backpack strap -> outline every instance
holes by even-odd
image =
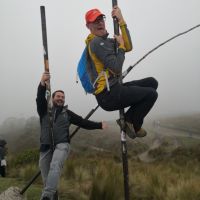
[[[102,70],[98,75],[98,76],[95,80],[93,84],[93,87],[95,87],[95,83],[96,84],[100,77],[104,75],[105,77],[106,82],[107,90],[110,91],[110,88],[107,74],[105,71],[106,70]]]
[[[101,76],[104,76],[105,77],[107,90],[110,91],[110,85],[108,80],[108,76],[105,69],[103,69],[98,75],[94,82],[92,84],[93,88],[95,88],[95,85]],[[86,59],[91,59],[90,56],[91,51],[89,42],[87,45],[88,53],[88,58]]]

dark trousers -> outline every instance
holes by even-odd
[[[113,111],[129,107],[125,114],[125,120],[129,122],[133,123],[134,127],[136,131],[140,129],[143,123],[144,118],[148,113],[151,109],[155,102],[158,96],[156,89],[157,89],[158,85],[158,84],[157,80],[151,77],[143,79],[124,83],[122,85],[118,84],[115,84],[115,85],[111,87],[110,91],[105,90],[96,96],[97,101],[101,108],[102,108],[107,111]]]
[[[6,176],[6,167],[4,166],[0,166],[0,174],[3,178],[4,177]]]

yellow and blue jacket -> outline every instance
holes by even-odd
[[[95,81],[95,90],[94,94],[96,95],[103,91],[106,87],[107,86],[106,81],[106,77],[102,75],[97,80],[97,78],[102,72],[103,71],[106,73],[110,87],[111,86],[118,82],[117,76],[121,73],[124,60],[125,60],[125,52],[128,52],[132,50],[132,44],[130,35],[126,24],[120,24],[120,28],[122,36],[124,40],[124,46],[119,46],[116,54],[115,41],[113,38],[108,38],[108,34],[105,35],[101,37],[93,35],[94,34],[89,34],[86,40],[86,45],[88,46],[89,58],[90,71],[89,75],[92,82],[93,84]]]

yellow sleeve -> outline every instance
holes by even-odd
[[[126,24],[125,23],[121,23],[120,25],[120,29],[122,34],[122,36],[124,40],[124,45],[126,50],[124,51],[127,52],[128,52],[132,50],[132,43],[129,31]]]

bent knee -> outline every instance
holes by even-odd
[[[149,82],[150,80],[151,86],[152,88],[157,89],[158,87],[158,81],[153,77],[149,77]]]
[[[152,88],[151,88],[149,92],[149,95],[148,96],[151,101],[155,102],[157,100],[158,96],[158,94],[156,90]]]

